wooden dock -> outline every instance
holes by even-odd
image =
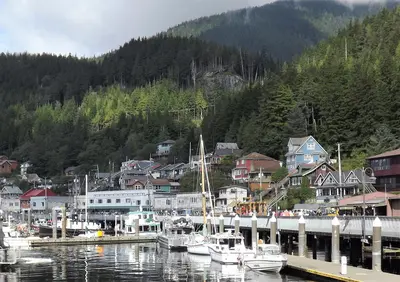
[[[347,266],[347,274],[343,276],[340,272],[341,265],[323,261],[310,259],[302,257],[287,255],[288,260],[288,264],[284,271],[284,272],[308,279],[319,281],[335,281],[358,282],[374,282],[379,281],[392,282],[396,282],[400,281],[400,276],[383,272],[379,272],[366,269]]]
[[[156,236],[116,236],[118,237],[112,236],[106,236],[102,237],[90,237],[92,238],[84,237],[63,238],[51,239],[47,239],[33,240],[29,242],[29,247],[39,247],[59,245],[60,246],[85,245],[102,244],[100,245],[111,244],[138,243],[155,243],[157,240]]]

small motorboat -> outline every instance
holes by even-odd
[[[287,264],[287,258],[282,254],[278,245],[274,244],[260,244],[257,248],[256,253],[255,251],[253,257],[250,256],[240,257],[240,263],[249,268],[253,270],[261,271],[274,272],[279,273]]]

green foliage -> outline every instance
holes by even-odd
[[[335,34],[342,29],[355,17],[362,17],[376,13],[383,7],[393,7],[394,3],[358,4],[351,8],[337,1],[327,0],[295,1],[287,0],[264,5],[260,7],[249,8],[206,17],[183,23],[168,30],[167,34],[172,36],[187,37],[198,37],[202,39],[230,46],[239,46],[255,52],[265,50],[275,58],[282,60],[289,60],[298,55],[305,49]]]
[[[204,119],[203,128],[206,144],[212,142],[222,142],[228,134],[231,140],[236,140],[245,152],[257,151],[278,159],[283,159],[289,137],[312,135],[326,148],[335,147],[337,143],[342,143],[342,158],[346,162],[352,155],[356,157],[355,163],[348,166],[361,165],[362,151],[366,156],[400,147],[397,136],[400,132],[400,102],[399,58],[396,52],[398,48],[400,35],[400,16],[400,7],[392,11],[385,10],[374,17],[368,17],[362,22],[352,22],[347,29],[340,31],[339,35],[319,44],[314,48],[308,50],[292,64],[288,64],[278,75],[268,75],[261,85],[252,86],[242,92],[247,94],[227,101],[219,111]],[[347,41],[347,60],[344,52]]]
[[[200,187],[201,179],[201,173],[197,172],[189,172],[182,177],[180,181],[180,187],[181,191],[186,192],[201,192],[201,185]],[[212,170],[208,172],[210,184],[210,189],[212,193],[217,191],[221,187],[229,185],[232,183],[231,178],[227,176],[221,172],[216,170]]]
[[[273,182],[277,183],[285,178],[288,174],[288,169],[285,167],[280,167],[277,171],[272,174],[271,179]]]
[[[300,188],[289,188],[286,199],[282,201],[278,204],[281,208],[282,209],[293,209],[293,208],[295,204],[304,203],[308,200],[314,199],[315,197],[315,190],[310,188],[309,181],[308,177],[303,177],[302,179],[302,183]]]

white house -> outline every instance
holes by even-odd
[[[244,202],[247,197],[247,188],[242,186],[232,185],[228,186],[226,186],[219,188],[218,193],[218,198],[215,200],[216,212],[231,212],[233,211],[233,207],[237,205],[237,203]]]
[[[202,194],[194,192],[190,193],[168,194],[162,194],[155,195],[155,199],[154,210],[159,211],[163,211],[167,210],[168,211],[175,210],[179,212],[185,212],[189,211],[191,213],[201,213],[202,209]],[[206,208],[209,212],[211,205],[210,201],[208,196],[206,199]]]
[[[19,196],[23,195],[21,190],[18,186],[11,184],[13,185],[5,185],[1,190],[1,200],[0,209],[4,211],[11,212],[19,212],[20,210],[20,201]]]
[[[171,140],[168,140],[161,142],[158,144],[157,145],[156,155],[161,156],[167,156],[169,154],[172,147],[175,143],[175,141]]]
[[[177,208],[177,195],[175,194],[155,194],[154,200],[154,204],[153,209],[156,211],[169,211],[173,210]]]

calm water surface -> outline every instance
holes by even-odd
[[[236,266],[221,265],[210,261],[209,257],[202,257],[190,255],[185,252],[170,252],[153,244],[126,244],[122,245],[86,246],[76,246],[37,248],[30,250],[22,250],[21,255],[26,261],[17,266],[13,272],[0,274],[0,282],[5,281],[99,281],[211,281],[277,281],[305,281],[298,278],[276,274],[270,274],[241,270]]]

